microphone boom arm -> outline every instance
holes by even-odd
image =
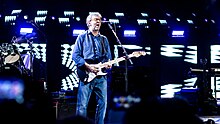
[[[113,29],[113,28],[109,22],[108,25],[110,29],[111,29],[113,33],[116,38],[118,43],[119,43],[123,50],[124,55],[125,53],[126,59],[128,59],[131,64],[133,64],[133,63],[129,57],[128,56],[127,52],[121,43],[117,35]]]

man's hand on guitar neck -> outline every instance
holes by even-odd
[[[85,63],[85,66],[88,72],[91,72],[97,74],[99,71],[99,67],[98,67],[93,64],[91,64]]]
[[[111,69],[112,68],[112,64],[108,62],[110,62],[110,60],[107,62],[103,63],[104,67],[107,69]]]

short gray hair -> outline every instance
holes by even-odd
[[[93,16],[97,16],[101,18],[102,18],[102,15],[98,12],[94,13],[91,13],[87,16],[86,21],[87,27],[89,27],[89,22],[91,21]]]

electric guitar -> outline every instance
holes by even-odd
[[[93,80],[96,76],[101,75],[106,75],[107,73],[102,72],[102,68],[103,68],[107,65],[111,65],[125,60],[133,57],[138,57],[142,55],[145,56],[146,54],[146,52],[142,51],[136,51],[131,54],[129,54],[127,58],[125,56],[111,60],[107,62],[95,64],[92,64],[99,69],[98,73],[89,72],[85,71],[83,71],[80,69],[78,69],[78,75],[81,81],[87,82],[88,83]]]

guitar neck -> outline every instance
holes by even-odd
[[[110,61],[103,63],[99,64],[100,69],[101,68],[105,67],[105,65],[110,65],[123,61],[127,59],[129,59],[133,57],[139,57],[141,55],[146,55],[146,52],[141,51],[143,52],[140,51],[138,52],[132,52],[134,53],[127,55],[129,56],[123,56]]]
[[[99,66],[102,68],[105,67],[106,64],[108,64],[112,65],[119,62],[126,60],[126,57],[124,56],[122,57],[120,57],[110,61],[106,62]],[[131,53],[129,56],[128,54],[128,58],[129,58],[133,57]]]
[[[107,63],[112,65],[113,64],[120,62],[125,60],[125,57],[122,57],[115,59],[105,63],[107,64]]]

